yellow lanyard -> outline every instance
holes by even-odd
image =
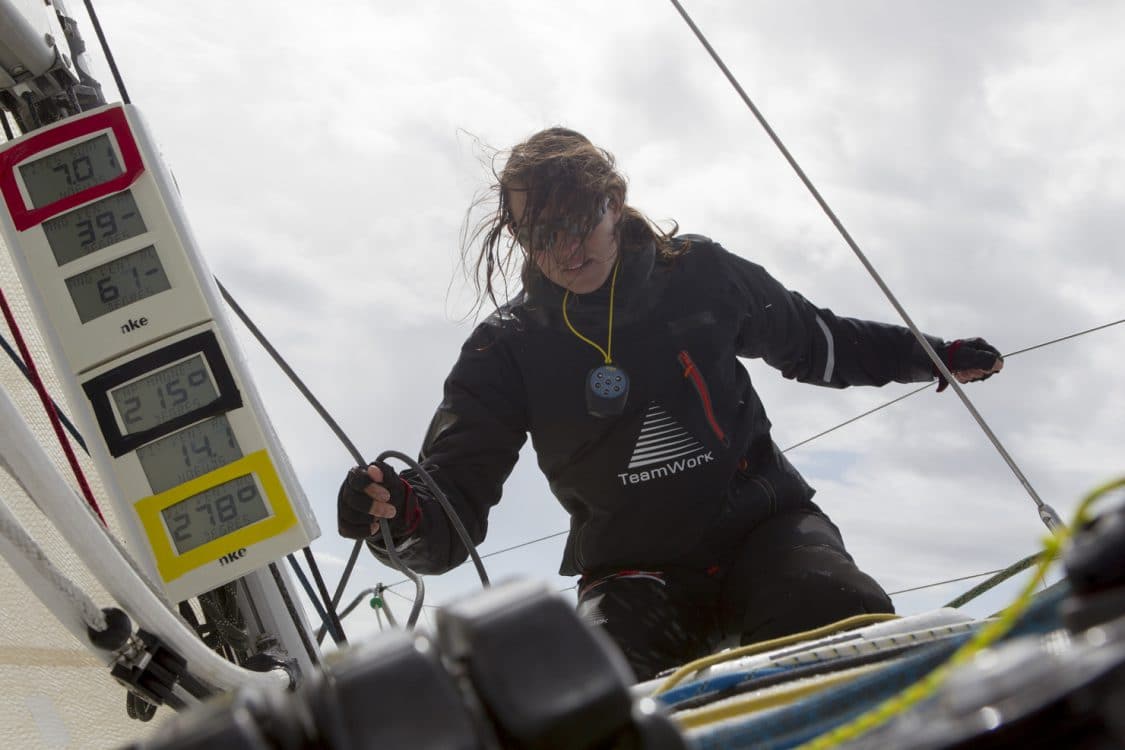
[[[606,349],[602,349],[598,344],[586,337],[576,330],[569,320],[567,313],[567,303],[569,295],[569,288],[565,293],[562,307],[564,320],[568,328],[576,337],[592,346],[603,355],[606,364],[612,364],[612,349],[613,317],[616,280],[621,261],[619,255],[613,273],[611,284],[607,345]]]

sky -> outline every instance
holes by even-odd
[[[133,103],[140,108],[174,173],[197,244],[214,272],[368,457],[390,448],[415,454],[460,345],[472,327],[473,290],[460,265],[462,230],[470,204],[489,185],[493,155],[551,124],[575,128],[614,153],[629,182],[628,201],[656,220],[709,236],[770,270],[783,284],[841,315],[899,323],[897,314],[806,191],[669,2],[321,2],[99,0],[96,7]],[[684,5],[920,328],[945,339],[982,336],[1007,353],[1125,318],[1125,210],[1125,54],[1119,45],[1125,5],[1114,2],[729,2],[689,0]],[[1005,567],[1038,549],[1045,530],[1029,495],[951,389],[940,395],[930,389],[787,453],[817,491],[817,502],[835,520],[857,562],[892,592]],[[1040,497],[1067,518],[1086,490],[1123,472],[1125,397],[1120,388],[1125,324],[1009,358],[1003,373],[965,391]],[[335,533],[335,496],[351,457],[237,322],[249,366],[323,531],[313,548],[332,588],[352,546]],[[760,362],[746,362],[783,449],[905,393],[914,386],[839,391],[792,383]],[[482,556],[562,531],[568,525],[527,449],[492,516]],[[484,559],[493,580],[529,575],[573,598],[574,579],[557,576],[563,536]],[[480,586],[471,565],[426,581],[428,606],[472,595]],[[979,579],[894,595],[900,613],[942,606]],[[343,601],[370,587],[404,578],[363,553]],[[378,631],[372,612],[362,607],[344,623],[353,640]],[[966,608],[974,615],[991,614],[1013,596],[1012,584]],[[95,72],[116,99],[111,78],[87,26]],[[402,583],[388,601],[402,619],[414,591]]]

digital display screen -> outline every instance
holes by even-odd
[[[123,241],[145,233],[147,229],[131,192],[126,190],[44,222],[43,227],[49,245],[59,266]]]
[[[199,353],[111,390],[110,394],[125,435],[132,434],[156,427],[178,417],[206,406],[219,398],[219,392],[203,354]]]
[[[19,171],[27,190],[33,208],[42,207],[108,181],[124,173],[109,135],[104,134],[20,166]]]
[[[204,421],[137,449],[136,454],[154,493],[159,493],[238,460],[243,454],[228,420],[225,416],[218,416]]]
[[[81,322],[86,323],[101,316],[171,288],[169,281],[154,246],[149,246],[140,250],[67,279],[66,284]]]
[[[181,555],[206,543],[227,535],[271,515],[253,474],[248,474],[224,483],[169,506],[160,512],[170,533],[176,550]]]

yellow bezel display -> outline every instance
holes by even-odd
[[[213,562],[234,550],[248,548],[281,534],[297,523],[295,512],[267,452],[261,449],[215,470],[161,493],[147,497],[135,503],[135,509],[150,544],[161,578],[166,582],[174,580],[202,566]],[[272,512],[270,516],[181,554],[176,551],[160,512],[181,501],[219,485],[248,474],[256,476]]]

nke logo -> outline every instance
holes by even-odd
[[[220,566],[225,566],[225,565],[236,561],[244,557],[246,553],[246,548],[242,548],[231,552],[219,558],[219,562]]]
[[[135,320],[131,318],[127,320],[127,322],[121,326],[121,333],[126,334],[139,329],[142,327],[147,326],[149,322],[147,317],[142,317]]]

